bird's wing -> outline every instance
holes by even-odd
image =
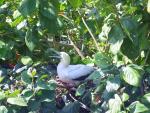
[[[69,78],[70,79],[74,80],[78,80],[78,78],[85,78],[83,77],[87,78],[85,77],[89,75],[94,71],[94,68],[92,67],[80,64],[76,65],[70,65],[66,68],[67,74]]]

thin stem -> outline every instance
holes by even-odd
[[[81,18],[83,23],[87,29],[93,40],[95,44],[98,51],[100,51],[100,49],[96,40],[96,39],[93,34],[91,30],[88,26],[87,23],[86,23],[84,18],[83,17]],[[81,15],[79,11],[78,10],[79,15]]]
[[[81,51],[80,50],[75,44],[72,40],[69,35],[69,32],[68,34],[68,38],[76,51],[83,60],[85,58]]]
[[[91,109],[81,102],[73,97],[69,92],[69,96],[75,101],[79,102],[82,108],[89,110],[87,111],[93,112]]]

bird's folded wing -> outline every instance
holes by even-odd
[[[66,70],[69,78],[70,79],[77,79],[84,76],[90,75],[94,70],[94,68],[89,66],[79,64],[77,65],[69,65]]]

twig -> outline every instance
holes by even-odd
[[[83,108],[91,112],[93,112],[91,109],[81,102],[73,97],[69,92],[69,96],[75,101],[79,102],[82,108]]]
[[[97,42],[95,37],[94,36],[92,32],[86,23],[83,17],[81,18],[83,23],[87,29],[93,40],[95,44],[98,51],[100,51],[100,49]],[[79,15],[81,15],[79,11],[78,10]]]
[[[72,40],[69,35],[69,32],[68,34],[68,38],[76,51],[83,60],[85,58],[81,51],[80,50],[75,44]]]

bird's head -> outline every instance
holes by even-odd
[[[65,52],[60,52],[60,58],[61,56],[60,63],[61,63],[67,66],[70,64],[70,56]]]

